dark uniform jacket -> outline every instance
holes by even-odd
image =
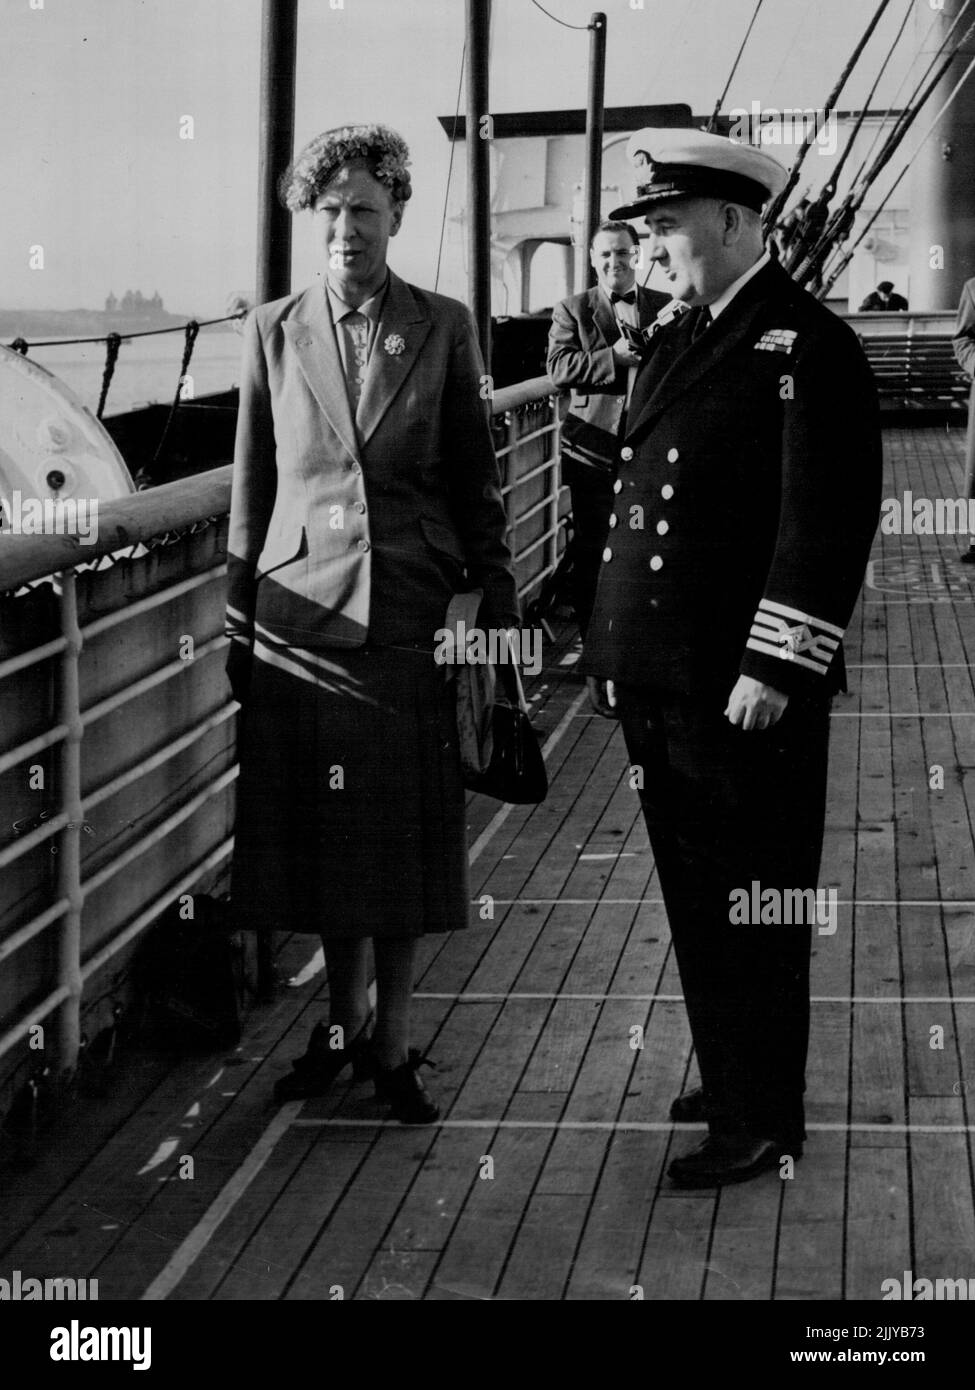
[[[876,391],[862,348],[852,330],[771,263],[755,274],[698,340],[692,342],[693,312],[660,332],[635,384],[622,445],[615,505],[581,669],[592,675],[641,686],[726,698],[740,673],[787,693],[843,688],[842,637],[858,595],[880,509],[881,449]]]

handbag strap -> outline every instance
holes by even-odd
[[[467,592],[455,593],[449,601],[444,624],[455,644],[460,623],[463,622],[465,631],[469,632],[476,626],[483,594],[483,589],[475,589]],[[503,638],[507,659],[494,667],[510,704],[515,705],[527,714],[528,708],[519,668],[517,654],[513,652],[509,630],[504,629]]]
[[[527,714],[528,708],[518,663],[517,654],[512,652],[509,631],[504,630],[504,640],[508,656],[508,660],[496,668],[501,682],[504,687],[510,703],[516,706]]]

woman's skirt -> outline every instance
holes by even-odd
[[[252,929],[319,933],[327,938],[400,937],[455,930],[468,925],[469,890],[464,797],[457,742],[454,690],[445,667],[436,665],[429,649],[379,647],[351,649],[278,649],[265,659],[255,656],[251,688],[238,722],[240,768],[231,895],[236,919]]]

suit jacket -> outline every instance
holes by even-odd
[[[648,687],[727,697],[740,672],[787,693],[841,689],[843,677],[841,640],[857,598],[879,515],[881,452],[877,396],[870,369],[855,333],[771,262],[745,285],[704,334],[692,342],[694,313],[663,329],[635,384],[622,443],[615,503],[581,667],[590,674]]]
[[[483,586],[482,624],[508,626],[518,620],[518,602],[505,538],[506,520],[485,406],[480,394],[483,366],[468,312],[461,303],[407,284],[392,272],[355,420],[323,284],[256,308],[246,324],[228,542],[228,634],[239,649],[251,649],[256,631],[301,648],[432,642],[453,592]]]
[[[615,437],[619,427],[625,403],[629,368],[618,364],[611,347],[621,336],[613,310],[604,292],[597,286],[559,302],[554,309],[547,356],[547,370],[553,382],[560,390],[572,388],[570,413]],[[636,308],[640,328],[648,326],[671,297],[637,286]]]
[[[952,343],[955,356],[959,364],[970,377],[975,377],[975,277],[964,283],[960,299]]]

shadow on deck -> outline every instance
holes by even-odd
[[[880,536],[848,647],[852,692],[834,701],[829,819],[821,883],[839,890],[839,930],[815,939],[806,1155],[789,1181],[771,1173],[741,1187],[689,1195],[668,1186],[665,1164],[695,1136],[667,1122],[668,1105],[693,1071],[686,1018],[648,844],[616,726],[589,715],[568,628],[546,652],[547,667],[529,688],[550,771],[551,795],[540,808],[506,808],[479,799],[471,803],[472,928],[424,941],[415,1010],[416,1037],[439,1064],[430,1084],[445,1113],[438,1127],[410,1130],[382,1122],[369,1088],[340,1084],[329,1100],[274,1107],[270,1089],[324,1010],[325,983],[309,937],[283,942],[277,999],[251,1013],[243,1043],[223,1056],[176,1062],[136,1055],[111,1095],[77,1109],[38,1161],[7,1184],[0,1264],[37,1277],[98,1278],[101,1299],[631,1299],[778,1300],[879,1300],[888,1277],[968,1278],[975,1239],[970,1098],[975,1097],[975,804],[974,573],[956,563],[964,536]],[[887,435],[885,496],[948,497],[961,493],[961,436],[930,429]]]

